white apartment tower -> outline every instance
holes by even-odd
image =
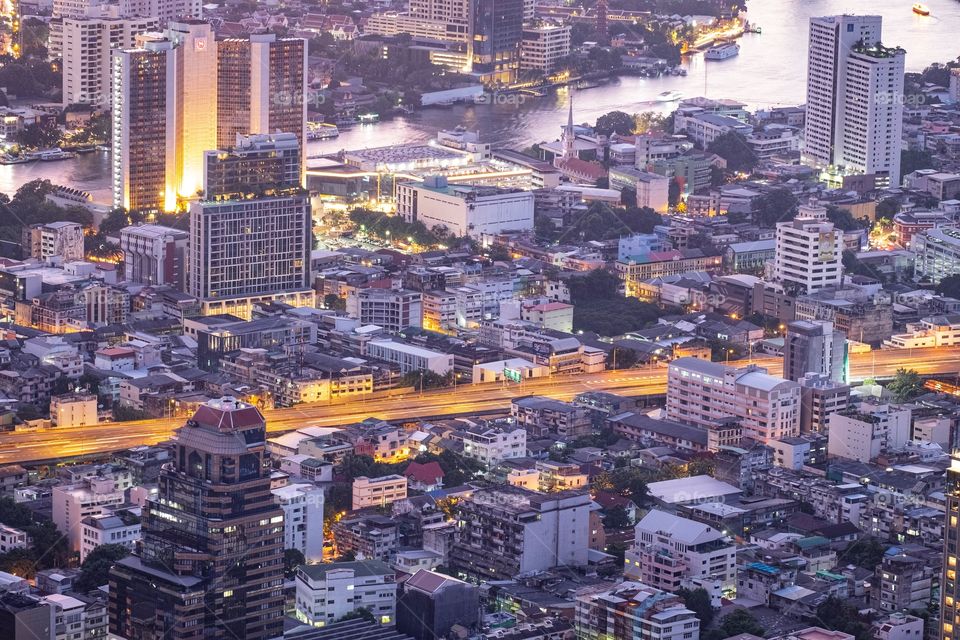
[[[827,287],[838,286],[842,283],[842,233],[827,218],[826,209],[812,202],[800,206],[794,220],[777,223],[773,280],[785,290],[808,294]]]
[[[128,49],[135,46],[137,35],[157,29],[160,24],[158,19],[150,17],[119,18],[113,10],[111,15],[64,18],[62,22],[63,45],[62,54],[62,92],[64,104],[89,104],[99,107],[109,108],[112,89],[112,53],[114,49]]]
[[[804,159],[810,164],[826,169],[831,168],[843,174],[872,174],[878,186],[899,185],[905,51],[881,46],[881,16],[839,15],[810,19]]]

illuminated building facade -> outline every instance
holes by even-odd
[[[238,135],[284,132],[295,134],[301,150],[305,150],[306,108],[306,41],[296,38],[277,38],[275,34],[254,34],[244,39],[228,39],[218,42],[218,60],[217,143],[220,149],[234,144]]]
[[[950,466],[947,470],[946,495],[946,521],[944,529],[944,550],[943,573],[940,590],[941,595],[940,610],[940,640],[956,640],[955,626],[960,625],[960,620],[957,608],[957,602],[960,597],[960,589],[957,578],[960,537],[960,459],[956,450],[952,452]]]
[[[176,85],[175,118],[174,122],[177,153],[174,184],[178,198],[192,198],[203,188],[204,152],[217,148],[217,112],[213,107],[217,102],[217,44],[210,24],[200,20],[187,20],[171,23],[167,35],[174,45],[176,61]]]
[[[166,63],[161,65],[159,53],[153,57],[157,70],[148,73],[142,65],[149,56],[131,48],[115,51],[113,94],[114,142],[114,205],[144,211],[171,211],[185,208],[187,203],[199,197],[204,187],[205,152],[234,145],[238,135],[288,133],[296,138],[299,151],[297,186],[304,184],[305,99],[306,42],[300,39],[276,38],[274,34],[252,35],[249,39],[216,41],[211,25],[198,19],[171,22],[163,38],[140,37],[144,50],[166,50]],[[142,136],[151,141],[153,153],[135,153],[129,146]],[[158,98],[131,105],[129,98],[154,93]]]
[[[270,461],[265,445],[266,426],[262,414],[254,407],[228,397],[204,403],[177,433],[174,463],[161,472],[157,497],[146,504],[142,524],[142,548],[140,554],[120,560],[110,572],[110,632],[130,640],[146,640],[163,637],[172,640],[214,640],[237,638],[264,640],[283,635],[283,567],[284,515],[270,491]]]
[[[297,306],[313,303],[313,293],[310,287],[311,211],[308,193],[300,185],[300,148],[293,133],[272,136],[262,135],[243,139],[231,150],[210,151],[205,154],[205,198],[191,204],[188,270],[188,292],[200,299],[203,314],[230,313],[249,319],[254,301],[281,300]]]
[[[114,51],[112,102],[113,151],[112,158],[113,190],[113,205],[131,210],[148,211],[159,211],[171,208],[175,201],[175,194],[166,179],[174,174],[175,144],[174,130],[169,124],[172,118],[175,99],[173,77],[176,68],[172,42],[164,40],[145,41],[139,48]]]

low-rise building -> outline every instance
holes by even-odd
[[[533,229],[534,194],[528,191],[471,185],[450,185],[444,176],[428,176],[421,182],[397,184],[397,213],[408,222],[421,221],[428,229],[437,226],[445,227],[452,235],[476,237],[486,234],[495,234],[507,231],[525,231]]]
[[[635,539],[632,547],[625,552],[624,576],[629,579],[636,580],[666,591],[675,592],[681,587],[701,583],[698,581],[719,582],[722,590],[734,590],[736,581],[736,547],[719,531],[702,523],[656,509],[652,509],[635,526]]]
[[[50,397],[50,417],[54,426],[66,428],[93,425],[98,424],[97,395],[72,393]]]
[[[138,507],[133,509],[114,509],[84,518],[81,523],[80,563],[84,561],[89,554],[99,546],[106,544],[117,544],[126,547],[132,551],[137,543],[141,538],[141,520]]]
[[[911,411],[885,404],[862,402],[852,408],[830,415],[828,422],[828,452],[829,456],[868,462],[875,459],[882,454],[901,450],[910,439],[911,431]]]
[[[405,343],[388,340],[371,340],[367,345],[366,353],[368,357],[398,365],[402,373],[429,371],[441,376],[445,376],[453,370],[454,358],[452,354],[443,353]]]
[[[357,510],[369,507],[383,507],[406,498],[408,482],[406,477],[394,474],[375,478],[370,478],[363,476],[355,478],[352,485],[352,510]]]
[[[368,610],[379,623],[389,625],[395,622],[397,585],[395,581],[395,570],[380,560],[361,561],[303,565],[296,570],[296,618],[302,622],[319,627],[326,626],[362,608]]]
[[[576,592],[575,626],[579,640],[605,640],[609,638],[636,640],[700,640],[700,622],[695,613],[687,608],[680,597],[639,582],[626,581],[615,585],[601,584],[581,589]]]

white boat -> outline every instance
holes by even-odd
[[[307,135],[307,140],[323,140],[337,138],[340,134],[339,130],[336,125],[328,123],[310,123]]]
[[[704,57],[707,60],[724,60],[738,55],[740,50],[740,45],[736,43],[723,43],[710,48],[705,52]]]
[[[912,7],[912,11],[917,14],[922,16],[926,16],[930,15],[930,10],[928,6],[919,2],[915,2]]]
[[[679,100],[683,97],[681,93],[677,91],[673,90],[674,91],[665,91],[659,94],[655,99],[659,102],[671,102]]]
[[[55,161],[69,159],[75,157],[75,153],[63,150],[59,148],[52,149],[44,150],[31,154],[41,161]]]

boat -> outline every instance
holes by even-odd
[[[675,90],[673,91],[665,91],[659,94],[656,99],[659,102],[671,102],[679,100],[683,97],[681,93]]]
[[[59,148],[54,148],[36,152],[29,155],[41,161],[56,161],[74,158],[76,154],[68,151],[64,151]]]
[[[338,137],[340,133],[338,128],[336,125],[328,123],[309,123],[309,127],[307,135],[307,140],[323,140],[332,139]]]
[[[912,9],[913,13],[923,16],[930,16],[930,10],[928,6],[922,3],[917,2],[912,5]]]
[[[32,162],[36,160],[36,158],[29,157],[21,155],[15,156],[5,154],[0,157],[0,164],[6,165],[17,164],[22,164]]]
[[[738,55],[740,51],[740,44],[729,42],[717,45],[710,48],[705,52],[704,57],[707,60],[724,60]]]

